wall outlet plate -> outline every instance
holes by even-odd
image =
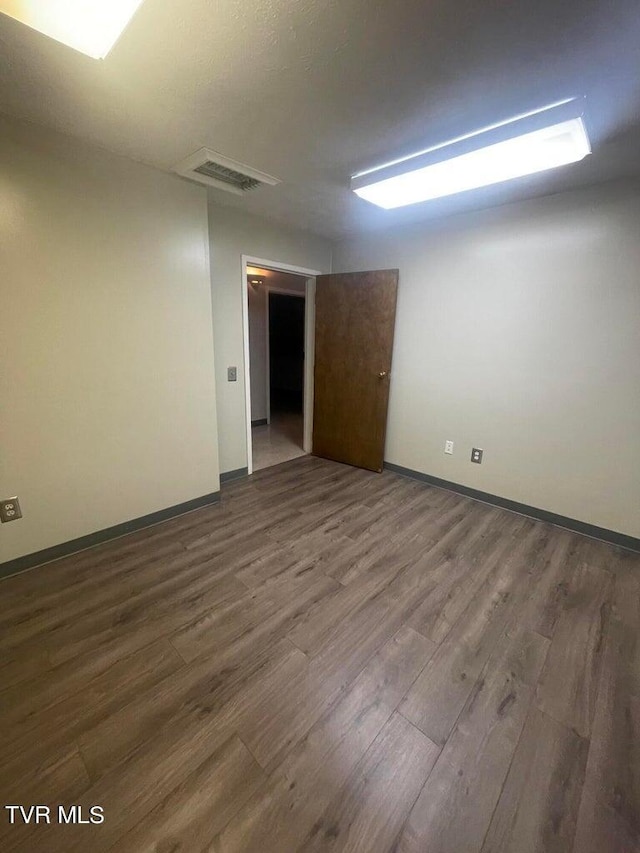
[[[227,376],[229,382],[233,382],[237,381],[237,366],[229,366],[227,369]]]
[[[455,443],[451,440],[446,440],[445,443],[445,451],[444,449],[445,454],[453,454],[454,444]]]
[[[18,499],[16,496],[11,498],[0,501],[0,522],[4,523],[19,519],[22,515]]]
[[[483,463],[482,462],[483,454],[483,450],[478,448],[473,448],[471,455],[471,462],[479,464]]]

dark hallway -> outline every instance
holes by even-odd
[[[302,415],[303,409],[304,381],[304,332],[305,298],[273,292],[269,292],[269,333],[271,417],[280,413],[296,413]]]

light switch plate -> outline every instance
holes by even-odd
[[[16,496],[11,498],[0,501],[0,521],[4,523],[19,519],[22,515],[18,499]]]
[[[483,450],[478,448],[473,448],[471,455],[471,461],[478,464],[482,463],[483,454]]]
[[[228,381],[233,382],[237,381],[237,366],[229,366],[227,370]]]

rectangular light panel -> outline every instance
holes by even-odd
[[[106,56],[128,24],[143,0],[0,0],[0,12],[9,16],[46,35],[89,56],[98,59]]]
[[[523,126],[518,120],[454,142],[354,177],[352,181],[352,188],[357,195],[385,209],[392,209],[506,181],[581,160],[591,152],[587,131],[580,115],[526,132],[517,132]],[[497,130],[502,137],[507,133],[509,137],[494,141]],[[540,112],[536,113],[535,123],[540,125]],[[566,104],[562,104],[563,111],[566,115]],[[483,145],[483,138],[490,144]]]

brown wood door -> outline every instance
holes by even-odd
[[[385,439],[398,280],[398,270],[371,271],[317,276],[316,288],[313,451],[315,455],[375,471],[382,471]]]

